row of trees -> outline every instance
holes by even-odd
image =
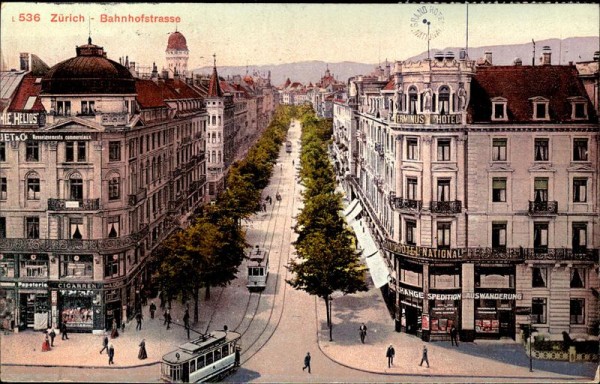
[[[360,255],[353,243],[353,236],[340,212],[342,211],[342,194],[335,192],[335,174],[328,156],[327,148],[331,141],[332,125],[330,121],[316,118],[311,107],[302,107],[297,110],[297,118],[302,122],[302,145],[300,161],[301,165],[300,177],[305,189],[302,193],[304,206],[297,218],[297,222],[294,229],[299,236],[294,244],[297,251],[297,259],[289,261],[288,270],[294,274],[287,282],[296,289],[303,290],[324,300],[326,308],[330,339],[332,341],[331,296],[334,291],[341,291],[344,295],[367,290],[365,279],[365,267],[360,260]]]
[[[180,228],[164,241],[153,254],[151,265],[153,283],[157,284],[161,291],[163,300],[170,302],[174,299],[180,299],[183,303],[190,299],[194,300],[194,322],[198,322],[200,288],[206,288],[206,300],[210,299],[210,287],[226,286],[235,278],[244,257],[244,251],[248,246],[241,224],[242,219],[246,219],[259,210],[262,189],[266,187],[271,176],[280,148],[286,137],[291,119],[297,112],[294,107],[281,106],[277,110],[271,122],[261,137],[250,149],[245,159],[232,164],[226,179],[226,189],[219,194],[214,204],[203,206],[193,224],[184,229]]]

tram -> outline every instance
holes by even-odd
[[[265,288],[269,270],[269,252],[265,249],[260,249],[258,244],[255,249],[251,250],[247,257],[248,261],[247,265],[248,271],[248,279],[247,288],[250,290],[260,290]]]
[[[292,151],[292,142],[288,140],[288,142],[287,140],[285,144],[286,146],[286,151],[287,153],[291,153]]]
[[[225,330],[215,331],[208,334],[204,334],[198,338],[181,345],[175,350],[163,355],[161,363],[161,379],[166,382],[175,383],[190,383],[203,382],[211,380],[221,381],[223,378],[237,370],[240,365],[240,333]]]

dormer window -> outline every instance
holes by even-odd
[[[579,97],[572,97],[568,99],[571,104],[571,120],[588,120],[587,100],[583,97],[577,96]]]
[[[500,97],[492,98],[492,112],[491,121],[508,121],[507,114],[507,99]]]
[[[545,98],[541,97],[536,97],[531,99],[533,106],[533,120],[550,120],[549,111],[549,100]]]

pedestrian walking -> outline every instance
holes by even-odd
[[[112,324],[111,339],[114,339],[118,337],[119,335],[118,329],[117,322],[115,318],[113,318]]]
[[[393,361],[395,354],[395,350],[391,344],[390,345],[386,352],[386,356],[388,360],[388,368],[391,368],[392,364],[393,366]]]
[[[458,332],[454,325],[451,328],[450,332],[451,340],[451,345],[455,345],[454,344],[458,347]]]
[[[188,309],[186,309],[183,318],[185,328],[187,332],[187,337],[189,340],[190,336],[190,326],[189,321],[190,317]]]
[[[170,329],[171,319],[170,309],[167,309],[165,313],[165,318],[166,328],[167,330]]]
[[[426,345],[424,345],[423,348],[422,355],[422,359],[419,365],[420,366],[422,366],[423,362],[426,362],[427,364],[428,369],[429,367],[428,355],[428,351]]]
[[[112,343],[110,343],[108,349],[109,365],[114,364],[114,358],[115,352],[114,347]]]
[[[69,338],[67,332],[66,322],[62,322],[60,327],[61,337],[62,340],[68,340]]]
[[[103,348],[101,349],[100,354],[102,354],[104,350],[107,350],[108,353],[108,348],[109,340],[106,332],[104,333],[103,342]]]
[[[143,317],[141,313],[142,312],[137,312],[135,318],[136,316],[136,323],[137,321],[136,330],[137,331],[141,330],[142,326],[142,321]]]
[[[53,343],[56,336],[56,333],[54,329],[52,328],[51,328],[49,333],[50,341],[50,346],[53,347]]]
[[[139,348],[138,359],[142,360],[147,358],[147,354],[145,346],[145,339],[142,339],[141,343],[139,344],[140,350]]]
[[[151,319],[155,319],[154,318],[155,311],[157,310],[156,304],[155,306],[154,302],[151,302],[149,309],[150,311]]]
[[[293,159],[292,161],[292,165],[294,166],[295,165],[295,161]]]
[[[367,331],[367,328],[365,324],[363,322],[359,328],[360,335],[361,341],[364,344]]]
[[[304,371],[307,367],[308,369],[308,373],[311,373],[311,368],[310,364],[311,362],[311,356],[309,352],[308,351],[304,359],[304,365],[302,369]]]
[[[281,202],[282,198],[280,194],[279,193],[278,191],[276,195],[276,200],[279,202]]]
[[[45,338],[42,345],[42,352],[50,351],[51,349],[49,338],[48,334],[46,332],[45,337]]]

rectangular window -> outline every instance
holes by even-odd
[[[0,200],[7,200],[7,178],[5,177],[1,177],[0,180]]]
[[[108,186],[109,200],[116,200],[120,199],[120,178],[117,176],[110,178]]]
[[[121,159],[121,143],[118,141],[110,141],[109,144],[109,161],[120,161]]]
[[[570,299],[570,324],[585,324],[585,299],[579,298],[574,299]]]
[[[70,227],[70,231],[69,235],[71,239],[75,239],[78,240],[83,239],[84,235],[83,236],[84,229],[83,222],[83,218],[70,218],[69,221]]]
[[[37,177],[33,177],[31,176],[27,178],[27,199],[30,200],[39,200],[40,198],[40,179]]]
[[[535,178],[534,181],[534,201],[537,202],[547,202],[548,200],[548,179],[546,178]]]
[[[39,142],[35,141],[27,141],[26,146],[26,161],[31,162],[35,162],[40,161],[40,153]]]
[[[411,245],[415,245],[416,243],[416,222],[414,221],[406,221],[406,244]]]
[[[407,139],[407,159],[410,160],[417,160],[418,158],[418,143],[417,139]]]
[[[534,251],[537,253],[547,253],[548,249],[548,223],[534,223]]]
[[[5,162],[6,160],[6,143],[4,142],[0,142],[0,162]]]
[[[507,159],[507,139],[493,139],[492,144],[492,160],[495,161],[506,161]]]
[[[77,161],[80,162],[85,162],[86,160],[86,143],[84,142],[77,142]]]
[[[588,140],[586,139],[574,139],[573,152],[573,161],[588,161]]]
[[[16,276],[15,260],[15,256],[11,255],[8,255],[4,254],[2,259],[0,259],[0,277],[13,278]]]
[[[406,195],[408,200],[418,200],[418,195],[417,190],[418,182],[417,178],[407,178],[407,193]]]
[[[104,273],[104,277],[116,277],[124,273],[125,258],[124,254],[120,253],[122,254],[105,255]]]
[[[506,188],[507,183],[506,178],[493,178],[492,183],[492,201],[495,202],[506,202]]]
[[[450,199],[450,180],[446,179],[440,179],[437,183],[437,201],[449,201]]]
[[[579,268],[575,267],[570,269],[570,288],[585,288],[586,278],[585,280],[586,274],[586,269],[584,268]]]
[[[73,142],[66,142],[65,145],[65,161],[68,162],[74,162],[75,156],[75,143]]]
[[[35,255],[22,255],[20,263],[20,271],[19,273],[20,277],[45,278],[49,277],[48,276],[48,263],[47,256]]]
[[[437,160],[440,161],[450,161],[450,139],[440,139],[437,141],[438,145],[438,149]]]
[[[579,253],[585,252],[587,249],[587,223],[573,223],[572,228],[573,233],[572,234],[572,247],[574,252]]]
[[[58,101],[57,104],[57,115],[62,116],[70,116],[71,114],[71,102],[69,101]]]
[[[531,314],[532,312],[531,320],[533,324],[545,324],[547,320],[547,298],[532,298],[532,305]]]
[[[95,102],[93,101],[81,101],[81,114],[84,115],[94,115],[95,111]]]
[[[504,119],[505,117],[505,109],[506,105],[503,103],[494,103],[494,119]]]
[[[506,229],[507,225],[504,223],[492,223],[492,249],[506,249]]]
[[[450,247],[450,237],[451,223],[438,223],[437,226],[437,241],[438,249],[449,249]]]
[[[4,217],[0,217],[0,238],[6,238],[6,218]]]
[[[547,117],[547,104],[545,103],[536,103],[535,106],[535,118],[538,119],[546,119]]]
[[[93,256],[89,255],[62,255],[61,258],[60,273],[60,277],[93,277]]]
[[[573,181],[573,202],[587,202],[587,178],[574,178]]]
[[[534,151],[535,161],[549,161],[549,140],[547,139],[535,139],[535,146]]]
[[[119,237],[120,231],[120,216],[109,216],[107,220],[107,226],[108,224],[107,232],[107,236],[110,238],[114,238]]]
[[[40,234],[39,221],[39,217],[26,217],[26,238],[31,239],[38,239]]]
[[[535,288],[544,288],[548,286],[547,284],[548,274],[548,269],[545,267],[533,267],[532,270],[532,287]]]
[[[586,105],[583,103],[574,103],[574,114],[575,118],[580,119],[582,119],[587,118],[586,107],[585,109]]]

